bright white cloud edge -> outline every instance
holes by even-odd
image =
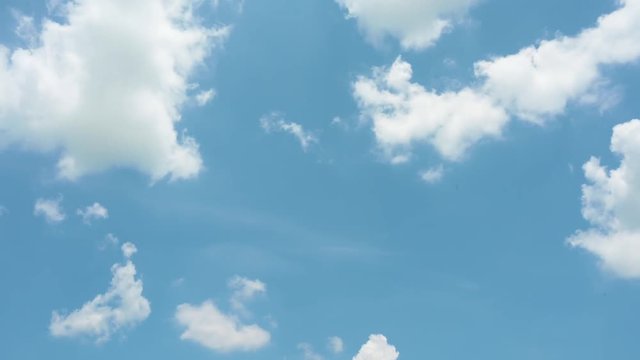
[[[611,143],[611,151],[621,158],[619,168],[608,169],[600,163],[600,159],[593,157],[582,167],[588,183],[582,186],[582,216],[593,226],[586,230],[576,232],[568,241],[572,246],[582,248],[592,253],[599,258],[603,268],[618,276],[625,278],[640,278],[640,219],[638,215],[640,211],[640,120],[635,119],[614,127]]]

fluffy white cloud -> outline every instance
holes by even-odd
[[[65,315],[54,310],[49,329],[51,334],[55,337],[86,337],[93,338],[98,343],[108,341],[113,334],[123,328],[130,328],[144,321],[149,315],[151,310],[149,301],[142,295],[143,289],[143,282],[136,278],[136,268],[127,255],[125,244],[122,249],[127,259],[126,264],[115,264],[111,270],[113,275],[110,287],[106,293],[98,295],[79,309]]]
[[[248,312],[245,306],[246,303],[251,300],[257,295],[266,293],[267,289],[266,284],[258,279],[254,280],[251,280],[244,277],[234,276],[231,280],[230,278],[228,285],[233,291],[230,299],[230,303],[233,309],[243,315],[248,315]]]
[[[500,136],[501,131],[508,119],[506,112],[494,103],[491,98],[470,88],[466,88],[458,92],[437,93],[426,89],[419,84],[412,82],[412,66],[399,57],[389,68],[375,68],[372,77],[359,77],[354,85],[354,95],[358,102],[363,117],[372,121],[374,133],[379,144],[390,159],[399,157],[406,159],[412,145],[419,142],[430,143],[444,157],[450,160],[459,160],[468,148],[483,138]]]
[[[353,85],[354,96],[358,102],[362,117],[371,122],[378,143],[392,163],[397,163],[396,159],[408,160],[412,146],[417,142],[430,143],[445,159],[459,160],[472,145],[484,139],[498,137],[512,116],[538,123],[563,113],[569,102],[598,104],[602,106],[610,105],[611,92],[602,73],[602,66],[629,63],[640,59],[640,0],[623,0],[616,11],[600,17],[595,27],[589,28],[574,37],[563,36],[528,47],[512,55],[476,62],[475,67],[476,83],[457,91],[438,93],[412,81],[412,66],[399,58],[388,68],[374,68],[372,76],[360,76]]]
[[[356,356],[353,357],[353,360],[397,360],[399,356],[399,353],[393,345],[388,344],[386,336],[381,335],[370,335],[368,342],[363,345]]]
[[[234,351],[255,351],[267,345],[270,340],[270,333],[257,325],[244,325],[236,316],[222,313],[212,301],[207,301],[200,305],[183,304],[178,306],[175,316],[178,323],[186,328],[179,338],[186,340],[192,341],[215,351],[226,353]]]
[[[403,48],[417,50],[426,48],[434,44],[443,33],[450,29],[455,21],[466,13],[475,0],[336,0],[347,12],[348,16],[357,20],[359,26],[369,40],[375,44],[381,42],[385,37],[390,36],[399,40]]]
[[[41,198],[36,200],[34,207],[34,216],[43,216],[48,223],[59,223],[65,220],[66,216],[61,206],[62,198],[60,195],[58,198],[52,199],[45,199]]]
[[[299,123],[285,121],[281,114],[274,112],[260,118],[259,122],[264,131],[268,133],[277,132],[284,132],[293,135],[299,142],[303,150],[306,152],[311,145],[318,142],[318,139],[311,133],[307,131]]]
[[[425,182],[429,184],[433,184],[437,183],[441,181],[444,175],[444,169],[441,165],[437,167],[431,168],[424,171],[420,173],[420,178]]]
[[[328,347],[331,352],[335,354],[343,353],[344,349],[344,344],[343,340],[339,337],[335,336],[333,336],[328,338]]]
[[[60,177],[70,179],[116,167],[134,168],[147,174],[155,181],[162,178],[183,179],[196,176],[203,166],[196,140],[176,130],[181,107],[188,98],[189,79],[219,41],[227,36],[229,28],[205,28],[194,12],[194,2],[187,0],[74,0],[55,6],[56,14],[63,16],[64,22],[44,19],[32,45],[24,48],[10,49],[0,44],[0,147],[13,145],[32,150],[61,152],[58,169]],[[28,33],[29,20],[22,20],[18,27],[20,33]]]
[[[87,206],[86,208],[77,210],[77,214],[82,218],[84,223],[89,224],[92,220],[107,219],[109,215],[108,210],[103,206],[99,203],[96,202],[91,205]]]
[[[307,343],[302,343],[298,344],[298,349],[302,351],[303,359],[304,360],[323,360],[324,358],[320,354],[316,353],[311,345]]]
[[[602,66],[628,63],[640,59],[640,0],[622,0],[620,8],[612,13],[600,17],[595,27],[589,28],[574,37],[562,36],[552,40],[543,41],[536,45],[525,48],[515,54],[476,63],[475,70],[478,77],[484,81],[482,90],[498,101],[511,112],[524,119],[539,122],[563,112],[568,102],[574,100],[597,101],[607,95],[601,72]]]
[[[582,186],[582,215],[592,225],[591,229],[578,232],[568,240],[571,245],[586,249],[599,257],[603,266],[619,276],[627,278],[640,278],[640,213],[640,120],[633,120],[614,127],[610,150],[621,157],[620,167],[610,170],[601,165],[599,158],[591,158],[583,167],[585,176],[589,183]]]
[[[225,353],[236,351],[255,351],[267,345],[271,337],[270,333],[256,324],[247,325],[237,316],[249,317],[251,313],[245,308],[246,303],[260,294],[266,293],[266,284],[259,280],[251,280],[244,277],[235,276],[229,280],[228,285],[232,292],[230,300],[232,312],[227,314],[223,313],[212,301],[206,301],[200,305],[183,304],[178,306],[175,316],[178,323],[186,328],[181,335],[181,339],[195,342],[212,350]]]

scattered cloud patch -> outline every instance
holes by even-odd
[[[444,169],[442,165],[441,165],[437,167],[430,168],[420,173],[420,178],[426,183],[430,184],[434,184],[439,182],[443,179],[444,173]]]
[[[123,253],[127,259],[125,264],[115,264],[111,270],[113,275],[110,288],[103,294],[98,295],[92,300],[86,303],[81,308],[65,315],[54,310],[49,328],[51,336],[69,338],[86,337],[94,339],[96,343],[103,343],[109,340],[111,336],[122,329],[134,327],[145,320],[151,312],[150,303],[143,295],[143,284],[141,280],[136,278],[136,269],[125,249],[133,244],[128,243],[123,245]]]
[[[397,360],[399,356],[399,353],[393,345],[388,344],[386,336],[381,335],[370,335],[368,342],[361,347],[357,355],[353,357],[353,360]]]
[[[264,131],[268,133],[281,132],[288,133],[294,136],[298,141],[305,153],[313,143],[318,143],[318,139],[311,133],[305,130],[300,124],[293,122],[288,122],[283,118],[281,114],[274,112],[260,118],[259,122]]]
[[[9,213],[9,210],[4,206],[0,205],[0,217],[1,217]]]
[[[236,316],[222,313],[212,301],[206,301],[200,305],[182,304],[178,306],[175,316],[178,323],[185,328],[184,332],[179,337],[183,340],[187,340],[195,342],[214,351],[225,353],[236,351],[255,351],[267,345],[270,340],[270,333],[257,325],[244,325]]]
[[[203,106],[209,103],[215,96],[216,95],[215,90],[211,89],[208,90],[199,92],[196,96],[195,99],[198,106]]]
[[[328,348],[331,353],[335,354],[339,354],[343,352],[344,350],[344,344],[343,340],[339,337],[335,336],[333,336],[328,338]]]
[[[446,159],[452,161],[460,160],[472,146],[485,139],[500,137],[504,128],[513,117],[540,124],[562,114],[569,103],[610,106],[616,95],[602,74],[602,67],[631,63],[640,59],[640,0],[625,0],[617,10],[598,19],[596,26],[584,30],[575,36],[559,36],[525,48],[514,54],[476,62],[474,66],[476,78],[474,84],[457,90],[438,93],[412,81],[412,66],[400,57],[391,66],[374,68],[370,76],[359,76],[353,85],[353,94],[359,105],[361,117],[371,123],[378,145],[391,161],[397,156],[409,154],[416,143],[429,143]]]
[[[635,119],[614,127],[610,150],[621,158],[619,168],[609,170],[601,164],[598,158],[593,157],[582,167],[588,183],[582,186],[582,216],[593,226],[586,230],[578,232],[567,240],[572,246],[582,248],[596,255],[604,268],[623,278],[640,278],[640,212],[640,120]]]
[[[303,360],[324,360],[323,356],[315,352],[313,348],[310,344],[306,343],[302,343],[298,344],[298,349],[302,352],[303,356]]]
[[[245,304],[260,294],[265,294],[267,290],[266,284],[259,280],[251,280],[244,277],[236,276],[230,279],[228,285],[233,291],[230,300],[231,307],[240,314],[248,314]]]
[[[60,196],[54,199],[46,199],[40,198],[36,200],[34,207],[34,215],[43,217],[48,223],[53,224],[60,223],[66,219],[66,215],[63,210],[61,205],[63,198]]]
[[[471,6],[477,2],[474,0],[336,0],[339,5],[347,12],[347,17],[355,19],[368,40],[374,44],[379,44],[387,37],[392,37],[398,40],[405,50],[421,50],[432,46],[443,34],[451,29],[456,21],[463,17]]]
[[[94,220],[107,219],[109,216],[109,212],[104,206],[96,202],[90,205],[83,209],[77,209],[77,213],[82,219],[85,224],[90,224]]]
[[[197,5],[185,0],[168,1],[154,0],[125,1],[99,0],[73,0],[54,4],[61,22],[45,17],[41,29],[33,35],[32,19],[20,18],[17,31],[24,37],[33,36],[37,41],[24,48],[10,49],[0,44],[0,146],[10,145],[39,152],[58,152],[62,154],[57,165],[59,177],[73,180],[85,175],[122,167],[135,169],[148,175],[155,181],[168,177],[173,180],[194,178],[203,167],[197,141],[177,129],[181,108],[188,98],[189,79],[217,45],[227,37],[230,31],[228,27],[210,28],[203,25],[196,12]]]
[[[233,291],[230,300],[232,312],[228,313],[222,312],[213,301],[208,300],[200,305],[182,304],[177,307],[175,318],[179,325],[185,328],[180,338],[184,340],[192,341],[217,352],[226,353],[238,351],[255,351],[265,346],[270,342],[271,334],[257,324],[244,324],[238,315],[249,318],[250,314],[246,308],[246,303],[259,294],[266,294],[266,284],[258,280],[251,280],[236,275],[227,283]]]

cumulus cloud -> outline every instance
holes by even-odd
[[[260,118],[259,122],[264,131],[268,133],[277,132],[284,132],[293,135],[298,141],[305,153],[311,145],[318,142],[318,139],[311,133],[305,130],[300,124],[293,122],[288,122],[283,118],[281,114],[274,112]]]
[[[399,353],[393,345],[388,344],[386,336],[381,335],[370,335],[368,342],[362,346],[356,356],[353,357],[353,360],[397,360],[399,356]]]
[[[183,304],[178,306],[175,316],[178,323],[186,328],[179,338],[192,341],[217,352],[226,353],[237,351],[254,351],[264,347],[270,342],[271,334],[256,324],[245,325],[238,315],[249,318],[250,314],[244,305],[259,294],[266,294],[266,284],[259,280],[252,280],[239,276],[235,276],[229,280],[228,285],[232,291],[230,301],[232,312],[225,314],[219,309],[213,301],[209,300],[199,305]]]
[[[429,143],[444,157],[450,160],[459,160],[470,146],[487,137],[498,137],[508,119],[506,112],[489,97],[470,88],[466,88],[460,91],[439,93],[427,89],[412,81],[412,66],[399,57],[389,68],[375,68],[372,77],[360,76],[354,84],[354,95],[358,102],[363,117],[371,120],[374,133],[379,144],[390,159],[407,159],[412,145],[421,142]]]
[[[568,102],[585,98],[602,97],[607,95],[601,86],[605,81],[602,76],[602,66],[629,63],[640,58],[640,0],[623,0],[619,9],[598,19],[596,26],[585,30],[573,37],[562,36],[555,39],[542,41],[538,45],[526,47],[515,54],[475,63],[475,71],[478,77],[483,80],[482,90],[498,101],[511,112],[524,119],[539,122],[563,112]]]
[[[335,354],[343,353],[344,349],[344,343],[343,341],[340,337],[334,336],[328,338],[328,347],[331,352]]]
[[[132,168],[147,174],[155,181],[163,178],[184,179],[196,176],[203,167],[196,140],[177,129],[181,107],[188,98],[189,80],[215,46],[227,36],[230,28],[205,28],[195,12],[193,2],[186,0],[74,0],[54,5],[63,21],[44,19],[32,45],[13,49],[0,45],[0,147],[13,146],[35,151],[61,153],[57,168],[60,177],[73,180],[84,175],[118,167]],[[24,19],[19,22],[17,31],[25,36],[31,33],[33,20]]]
[[[83,209],[78,209],[76,213],[82,218],[84,223],[89,224],[94,220],[105,219],[109,217],[108,209],[107,209],[99,203],[96,202],[90,205]]]
[[[267,345],[270,340],[270,333],[257,325],[244,325],[236,316],[222,313],[212,301],[206,301],[200,305],[182,304],[178,306],[175,316],[178,323],[186,328],[180,337],[183,340],[189,340],[197,343],[212,350],[224,353],[236,351],[255,351]]]
[[[65,315],[54,310],[49,328],[51,335],[55,337],[86,337],[94,339],[98,344],[108,341],[114,333],[122,329],[134,327],[145,320],[151,312],[150,303],[143,295],[143,282],[136,278],[136,269],[125,249],[133,244],[128,243],[123,245],[122,249],[127,259],[125,264],[114,264],[111,270],[112,274],[111,286],[106,293],[98,295],[92,300],[86,303],[81,308]]]
[[[598,158],[592,157],[583,167],[588,183],[582,186],[582,215],[592,226],[589,230],[579,231],[569,238],[569,243],[573,246],[582,248],[596,255],[600,260],[603,267],[617,275],[626,278],[640,278],[640,272],[640,210],[640,120],[635,119],[614,127],[610,150],[621,158],[619,168],[609,170],[601,164]]]
[[[353,94],[359,105],[361,117],[371,122],[378,143],[391,161],[398,158],[407,159],[415,143],[429,143],[447,160],[458,160],[475,144],[484,139],[499,137],[509,120],[514,117],[540,124],[563,113],[570,102],[609,106],[611,101],[611,88],[602,73],[603,67],[634,62],[640,58],[640,0],[623,0],[617,10],[598,19],[596,26],[584,30],[575,36],[562,36],[527,47],[514,54],[477,62],[474,67],[476,78],[474,84],[458,90],[439,93],[412,81],[412,69],[410,64],[399,58],[389,67],[375,68],[370,76],[361,76],[353,83]]]
[[[400,41],[401,46],[405,49],[411,49],[418,50],[426,48],[434,44],[442,34],[449,30],[457,19],[461,18],[476,1],[472,0],[335,0],[346,11],[349,18],[354,18],[369,41],[378,44],[386,37],[390,36]]]
[[[34,208],[34,216],[41,216],[49,223],[53,224],[62,222],[66,219],[66,215],[63,210],[61,205],[62,201],[62,196],[52,199],[45,199],[41,198],[37,199]]]

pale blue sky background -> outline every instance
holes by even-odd
[[[592,107],[571,106],[558,120],[542,128],[517,121],[508,126],[502,140],[481,142],[461,163],[444,163],[445,177],[439,184],[424,184],[416,173],[444,162],[428,147],[419,148],[415,162],[398,167],[380,161],[370,128],[358,123],[358,108],[351,94],[351,82],[374,66],[388,65],[400,54],[414,66],[414,81],[442,90],[452,81],[471,82],[473,62],[497,54],[507,54],[558,32],[572,35],[615,7],[614,1],[576,0],[551,1],[485,0],[471,10],[466,21],[426,51],[404,51],[391,39],[378,48],[366,42],[353,21],[347,21],[338,4],[328,0],[247,0],[241,14],[228,10],[215,14],[205,11],[206,20],[234,25],[225,47],[194,76],[202,86],[215,88],[218,96],[206,107],[185,107],[182,124],[198,140],[206,168],[196,180],[150,184],[148,177],[132,170],[113,170],[71,182],[55,180],[56,154],[29,153],[13,147],[0,153],[0,202],[9,212],[0,218],[0,359],[302,359],[297,343],[308,342],[329,359],[350,359],[371,333],[382,333],[399,349],[401,359],[607,359],[639,359],[640,289],[636,281],[620,280],[601,270],[593,256],[564,243],[576,229],[588,227],[580,214],[581,165],[593,154],[601,155],[605,164],[617,164],[608,150],[612,126],[638,116],[639,75],[637,64],[605,70],[624,96],[618,105],[603,113]],[[134,262],[144,282],[144,293],[153,307],[148,320],[99,346],[88,340],[55,339],[47,332],[52,310],[76,308],[108,287],[111,265],[122,260],[117,247],[99,247],[108,232],[138,246]],[[272,342],[259,352],[222,355],[179,339],[181,330],[173,320],[176,305],[213,299],[226,309],[227,279],[236,274],[265,281],[269,292],[250,305],[256,321],[272,333]],[[315,133],[320,142],[305,153],[292,136],[264,133],[257,119],[275,110]],[[16,45],[10,8],[38,17],[46,13],[42,1],[1,0],[0,5],[0,44]],[[33,216],[34,200],[62,195],[68,221],[53,226]],[[110,218],[85,226],[74,211],[96,201],[109,208]],[[331,356],[325,349],[326,338],[335,335],[344,338],[345,353]],[[336,115],[348,122],[348,130],[330,124]],[[455,60],[455,66],[444,65],[445,58]]]

